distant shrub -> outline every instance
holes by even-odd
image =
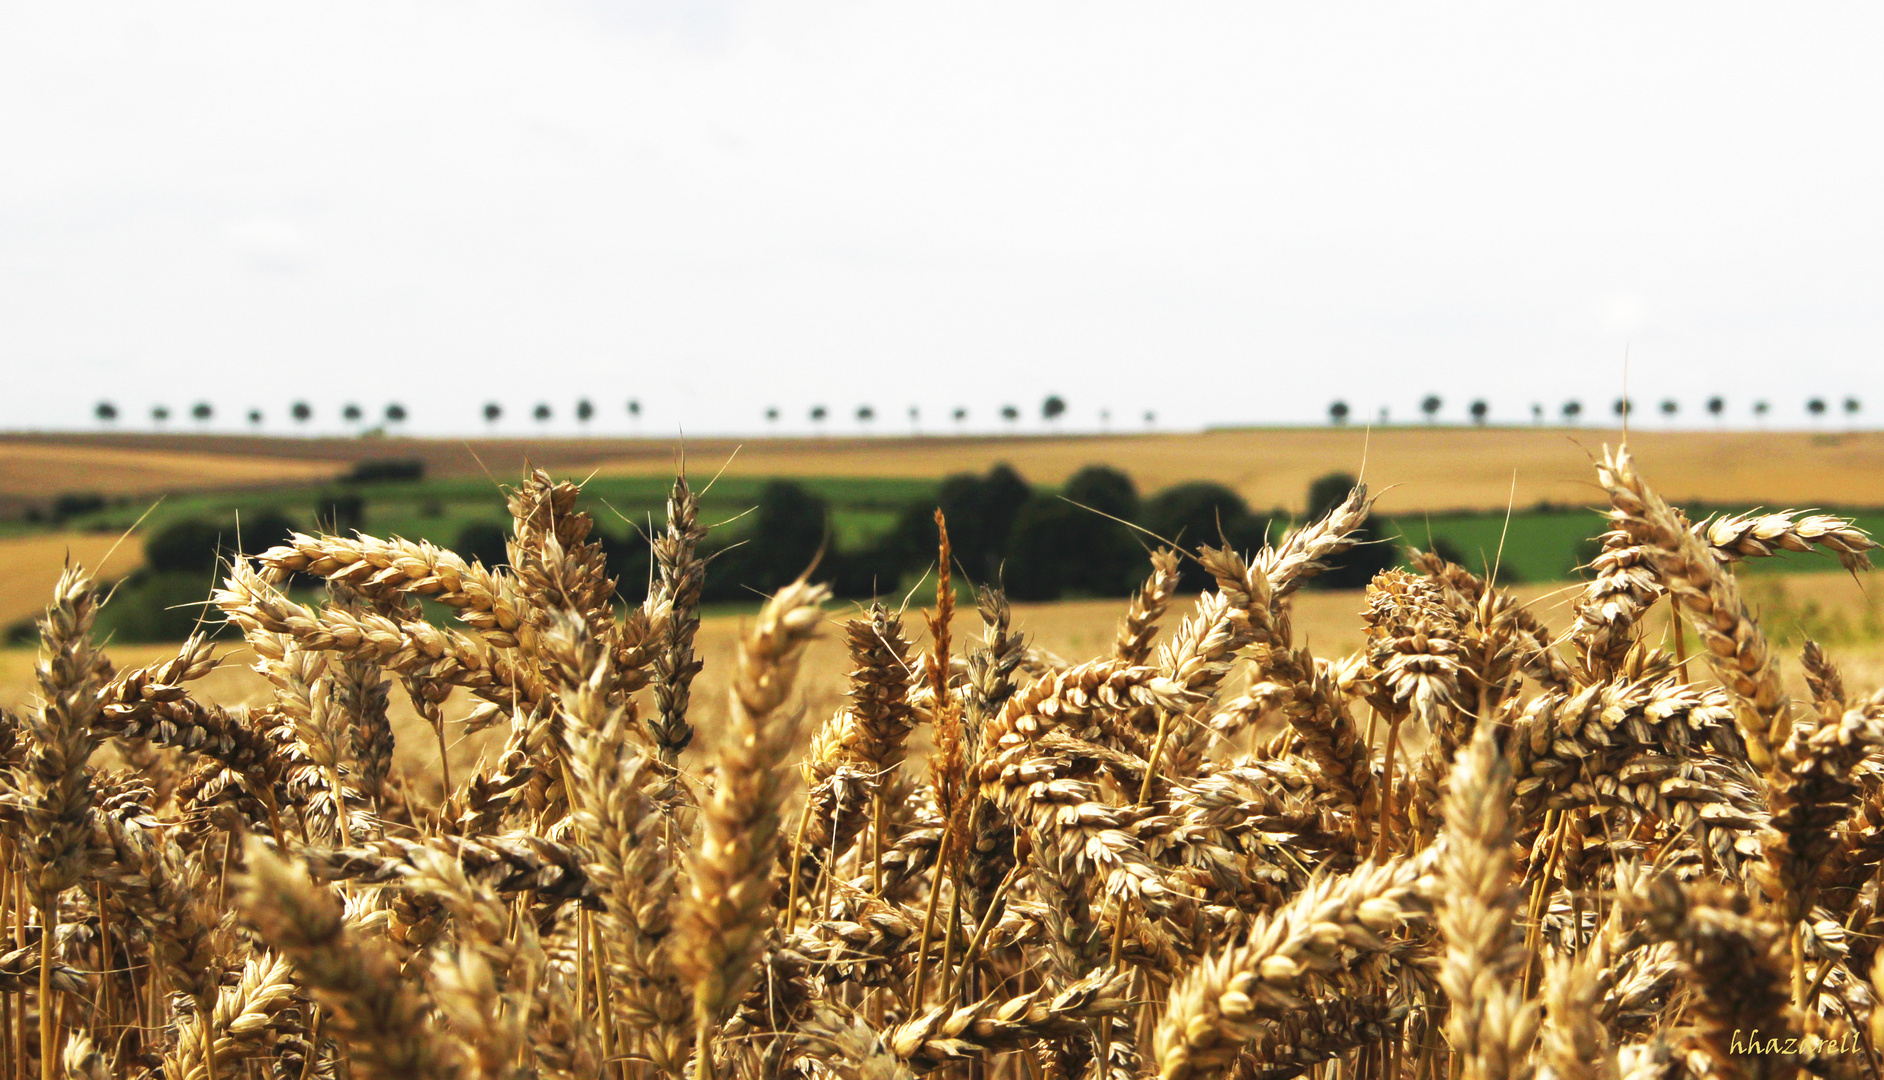
[[[475,560],[488,568],[508,565],[507,541],[509,533],[503,526],[491,521],[475,521],[464,526],[460,531],[453,549],[463,557]]]
[[[61,494],[54,499],[51,509],[52,517],[59,522],[72,518],[104,509],[107,504],[105,498],[100,493],[84,492],[67,492]]]
[[[327,532],[343,536],[364,530],[366,524],[365,501],[362,495],[356,491],[323,492],[317,499],[316,514],[318,527]]]
[[[1252,513],[1242,498],[1229,488],[1213,482],[1201,481],[1177,485],[1160,492],[1146,500],[1140,514],[1143,526],[1166,541],[1178,544],[1193,552],[1200,546],[1227,544],[1245,553],[1260,549],[1266,541],[1269,521]],[[1210,586],[1213,579],[1193,560],[1185,559],[1180,568],[1180,587],[1186,591],[1197,591]]]
[[[1120,596],[1129,593],[1143,573],[1143,551],[1128,527],[1115,519],[1130,520],[1138,515],[1138,496],[1128,476],[1104,466],[1089,466],[1068,479],[1061,496],[1036,495],[1020,508],[1010,531],[1005,582],[1010,596],[1020,600],[1053,600],[1067,595]]]
[[[371,459],[355,463],[343,480],[350,483],[407,482],[423,480],[424,475],[424,463],[417,459]]]
[[[1369,514],[1352,536],[1356,545],[1329,561],[1329,569],[1307,582],[1307,587],[1330,590],[1364,588],[1380,572],[1394,566],[1398,561],[1397,551],[1384,523],[1376,514]],[[1329,473],[1310,483],[1307,522],[1318,520],[1343,503],[1357,482],[1354,476],[1344,473]]]

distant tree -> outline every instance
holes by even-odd
[[[1718,395],[1708,397],[1705,407],[1710,414],[1718,422],[1723,415],[1726,405],[1724,398]]]
[[[170,412],[167,406],[162,405],[152,406],[151,415],[153,421],[160,425],[168,421],[170,417]]]
[[[1679,408],[1679,404],[1677,400],[1670,398],[1662,400],[1659,405],[1659,409],[1666,420],[1672,420],[1678,414]]]
[[[1378,424],[1384,426],[1388,423],[1390,414],[1388,405],[1381,405],[1378,411],[1377,418]]]
[[[1268,521],[1252,513],[1242,498],[1229,488],[1213,482],[1199,481],[1170,487],[1146,499],[1140,514],[1140,524],[1157,536],[1193,552],[1201,544],[1228,545],[1244,553],[1258,551],[1266,542]],[[1187,592],[1200,590],[1212,583],[1211,575],[1192,559],[1185,559],[1180,572],[1180,587]]]
[[[826,554],[814,573],[818,580],[829,580],[835,560],[827,545],[829,534],[829,505],[794,482],[774,480],[761,487],[755,508],[740,522],[744,527],[737,535],[764,541],[722,549],[712,557],[717,574],[708,574],[705,598],[717,601],[740,600],[758,594],[770,594],[810,568],[822,549]]]
[[[407,410],[400,402],[388,403],[384,411],[384,417],[389,423],[400,424],[405,422],[408,418]]]
[[[1540,425],[1543,423],[1545,410],[1541,403],[1533,403],[1530,406],[1534,425]]]
[[[1060,496],[1036,494],[1017,511],[1009,538],[1005,582],[1011,597],[1026,600],[1052,600],[1068,595],[1119,596],[1128,594],[1143,576],[1142,555],[1130,529],[1113,519],[1131,520],[1138,515],[1138,499],[1130,478],[1106,466],[1088,466],[1069,478]]]
[[[910,405],[907,410],[907,413],[911,426],[912,433],[919,433],[920,429],[920,408],[915,405]]]
[[[1055,424],[1066,411],[1068,406],[1061,396],[1054,394],[1044,399],[1042,406],[1042,417],[1051,424]]]
[[[1617,397],[1612,404],[1612,412],[1620,419],[1625,420],[1633,410],[1632,400],[1626,397]]]
[[[475,521],[463,526],[458,535],[452,551],[467,559],[473,559],[487,568],[508,565],[508,532],[503,526],[491,521]]]
[[[632,421],[638,422],[641,416],[642,408],[638,399],[630,399],[627,403],[627,411],[630,416]]]
[[[780,418],[780,410],[775,406],[766,408],[764,415],[767,421],[775,424]]]
[[[1344,425],[1350,417],[1350,406],[1343,400],[1336,400],[1329,405],[1328,412],[1331,422],[1336,425]]]
[[[575,406],[575,415],[577,420],[586,430],[595,415],[595,408],[592,402],[586,398],[580,398]]]
[[[331,534],[342,535],[363,530],[366,522],[364,497],[358,491],[338,491],[324,493],[318,497],[316,504],[316,519],[319,526]]]
[[[1378,573],[1395,565],[1397,556],[1394,544],[1390,541],[1386,525],[1377,515],[1369,514],[1351,536],[1356,542],[1355,546],[1328,560],[1329,568],[1309,581],[1310,587],[1324,589],[1358,589],[1366,587]],[[1345,501],[1357,483],[1355,476],[1344,473],[1331,473],[1318,478],[1311,483],[1308,493],[1307,521],[1320,520]]]
[[[247,419],[251,426],[258,427],[264,422],[264,413],[258,408],[251,408],[247,413]]]
[[[1143,414],[1143,420],[1148,428],[1156,424],[1156,413],[1152,410],[1146,410]]]
[[[1020,412],[1016,406],[1011,405],[1005,405],[1000,409],[1000,414],[1003,419],[1011,424],[1019,420]]]
[[[213,405],[205,401],[200,401],[191,407],[191,417],[199,423],[207,423],[214,415]]]
[[[1444,403],[1438,395],[1430,394],[1422,399],[1419,406],[1421,410],[1425,415],[1428,423],[1434,422]]]
[[[110,401],[99,401],[95,407],[94,414],[99,421],[106,423],[115,422],[118,417],[117,407]]]
[[[1109,408],[1102,408],[1099,412],[1099,416],[1103,430],[1109,430],[1111,418],[1111,412]]]
[[[1846,396],[1843,400],[1842,404],[1843,410],[1848,418],[1855,419],[1861,410],[1861,404],[1860,399],[1854,396]]]
[[[952,418],[958,426],[964,423],[968,419],[969,411],[966,407],[957,406],[952,410]]]
[[[504,413],[501,404],[493,401],[485,403],[482,409],[482,415],[487,424],[494,426]]]
[[[1475,399],[1470,403],[1468,410],[1475,425],[1483,426],[1486,422],[1489,411],[1489,403],[1483,399]]]
[[[311,407],[306,401],[295,401],[290,408],[290,415],[297,424],[304,424],[312,418],[313,412]]]
[[[1752,408],[1756,418],[1763,423],[1765,418],[1770,411],[1770,403],[1764,399],[1755,401]]]
[[[828,411],[826,407],[822,405],[816,405],[811,408],[809,415],[810,419],[821,428],[828,416]]]
[[[868,404],[858,406],[855,413],[856,418],[860,424],[867,430],[870,423],[874,420],[875,416],[874,408]]]
[[[553,417],[553,411],[549,405],[545,402],[539,402],[532,410],[533,419],[540,423],[548,422]]]
[[[343,407],[342,413],[343,419],[350,423],[357,423],[361,421],[363,417],[363,411],[359,405],[354,403],[349,403]]]
[[[1566,422],[1573,425],[1578,421],[1583,408],[1581,402],[1575,399],[1569,399],[1562,405],[1561,412]]]
[[[1827,410],[1827,404],[1824,398],[1814,396],[1807,401],[1807,411],[1811,414],[1815,421],[1822,419]]]

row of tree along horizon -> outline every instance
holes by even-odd
[[[1055,494],[1036,489],[1006,464],[982,474],[958,474],[942,481],[933,498],[907,504],[888,531],[848,551],[832,543],[830,503],[790,480],[774,480],[761,487],[751,513],[709,536],[702,549],[709,562],[703,600],[713,604],[743,604],[772,593],[815,564],[812,576],[845,598],[895,597],[934,568],[938,540],[933,511],[941,508],[948,523],[958,581],[1001,584],[1015,601],[1128,596],[1149,571],[1145,551],[1165,538],[1192,550],[1207,542],[1253,551],[1287,527],[1280,515],[1255,512],[1233,490],[1213,482],[1189,482],[1141,497],[1127,475],[1105,466],[1090,466],[1073,475]],[[231,552],[235,522],[189,518],[172,522],[146,539],[146,564],[120,587],[106,621],[121,640],[173,640],[189,633],[200,612],[205,584]],[[321,496],[313,522],[294,521],[277,509],[244,514],[240,525],[245,547],[254,552],[310,527],[343,534],[367,530],[366,503],[358,491],[339,490]],[[1362,542],[1316,580],[1317,588],[1358,588],[1399,558],[1383,522],[1371,516],[1360,531]],[[640,532],[616,534],[598,526],[596,534],[623,602],[640,603],[651,574],[651,550]],[[489,565],[507,564],[508,529],[492,520],[465,525],[451,546],[461,554]],[[1354,479],[1332,473],[1310,486],[1310,514],[1317,517],[1342,501]],[[1210,584],[1194,561],[1184,563],[1182,588],[1193,593]]]
[[[1041,403],[1040,416],[1051,425],[1067,415],[1068,405],[1060,395],[1050,395]],[[1429,424],[1439,421],[1445,405],[1443,397],[1433,393],[1420,400],[1419,410]],[[1485,425],[1491,420],[1491,404],[1486,398],[1476,398],[1467,403],[1466,414],[1474,424]],[[1340,426],[1357,418],[1347,400],[1337,399],[1328,406],[1329,421]],[[1579,424],[1585,412],[1583,401],[1574,398],[1564,401],[1557,411],[1564,423]],[[589,398],[578,398],[571,413],[586,428],[597,416],[596,406]],[[392,401],[380,411],[385,424],[401,425],[410,418],[405,405]],[[307,401],[296,401],[288,408],[289,417],[299,426],[314,419],[315,411]],[[1703,401],[1703,409],[1717,421],[1726,419],[1728,399],[1714,394]],[[93,413],[101,423],[113,424],[122,416],[115,402],[99,401]],[[367,411],[355,402],[341,407],[340,415],[346,423],[358,426],[367,422]],[[1619,396],[1611,402],[1610,411],[1618,420],[1626,420],[1637,410],[1634,400]],[[1832,402],[1816,395],[1804,401],[1806,412],[1817,420],[1832,410]],[[217,415],[212,403],[200,400],[187,411],[190,417],[203,425]],[[503,403],[486,402],[479,412],[486,424],[494,427],[506,414]],[[547,402],[539,402],[530,409],[530,417],[541,425],[555,418],[555,408]],[[1663,397],[1656,406],[1663,418],[1672,420],[1682,412],[1679,399]],[[1859,397],[1847,395],[1838,404],[1847,418],[1855,418],[1863,409]],[[878,418],[874,405],[858,405],[853,413],[859,424],[869,425]],[[806,417],[820,426],[832,417],[831,410],[822,404],[809,407]],[[1755,399],[1749,408],[1755,419],[1765,420],[1773,409],[1768,399]],[[1011,426],[1023,417],[1020,407],[1010,404],[999,407],[999,416]],[[154,405],[149,412],[154,423],[163,424],[172,418],[167,405]],[[1534,401],[1529,407],[1532,423],[1542,424],[1551,410]],[[250,407],[244,418],[257,429],[267,421],[262,409]],[[972,415],[966,406],[955,406],[948,415],[959,426]],[[639,399],[626,401],[626,414],[637,423],[643,413]],[[768,407],[763,414],[768,423],[777,424],[784,415],[779,407]],[[913,428],[923,419],[920,406],[910,405],[906,414]],[[1381,406],[1375,420],[1383,424],[1391,420],[1388,406]],[[1145,410],[1141,417],[1148,426],[1156,423],[1156,411]],[[1110,409],[1100,409],[1101,422],[1109,425],[1112,419]]]
[[[1435,393],[1422,399],[1418,407],[1429,423],[1438,421],[1444,406],[1444,399]],[[1467,414],[1475,424],[1484,425],[1490,420],[1491,406],[1485,398],[1476,398],[1467,405]],[[1329,404],[1328,414],[1330,421],[1337,425],[1347,424],[1353,417],[1353,412],[1346,400],[1338,399]],[[1562,403],[1558,412],[1565,422],[1573,425],[1579,422],[1584,412],[1582,400],[1572,398]],[[1617,397],[1611,403],[1610,412],[1620,420],[1625,420],[1636,412],[1636,403],[1629,397]],[[1726,397],[1715,395],[1707,398],[1703,404],[1705,411],[1716,420],[1725,419],[1728,403]],[[1817,420],[1830,412],[1831,405],[1825,397],[1813,396],[1805,399],[1806,412]],[[1680,414],[1681,404],[1677,398],[1662,398],[1656,406],[1663,417],[1671,420]],[[1847,417],[1857,417],[1863,405],[1858,397],[1846,395],[1839,404]],[[1757,398],[1751,404],[1751,411],[1756,419],[1765,419],[1772,410],[1771,401]],[[1532,402],[1530,412],[1533,423],[1543,423],[1549,410],[1541,403]],[[1378,417],[1384,423],[1388,418],[1388,409],[1382,405]]]

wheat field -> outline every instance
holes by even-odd
[[[5,657],[0,812],[0,1069],[14,1076],[233,1078],[735,1077],[1452,1080],[1875,1076],[1884,1033],[1879,868],[1884,861],[1884,707],[1871,606],[1832,599],[1855,584],[1741,582],[1736,568],[1778,550],[1816,551],[1861,574],[1876,543],[1845,520],[1807,513],[1689,520],[1626,450],[1602,451],[1592,471],[1611,525],[1585,584],[1513,594],[1429,555],[1348,595],[1303,592],[1370,512],[1368,488],[1264,550],[1158,550],[1129,604],[1017,609],[986,587],[961,611],[946,576],[906,609],[833,610],[816,578],[791,583],[745,620],[700,620],[702,529],[688,482],[675,481],[650,599],[621,612],[574,485],[531,473],[511,492],[510,567],[491,569],[423,543],[308,535],[234,563],[212,601],[244,642],[223,656],[206,641],[110,658],[90,634],[100,597],[84,569],[62,572],[44,612],[32,687]],[[1214,582],[1198,597],[1175,596],[1180,559],[1197,560]],[[282,591],[291,574],[326,579],[326,599],[305,606]],[[456,611],[452,626],[425,621],[420,597]],[[952,565],[939,513],[937,566]]]

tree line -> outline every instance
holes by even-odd
[[[1142,497],[1128,475],[1106,466],[1087,466],[1054,491],[1035,487],[1007,464],[979,473],[944,478],[933,499],[915,500],[899,511],[893,525],[869,542],[848,548],[835,543],[831,503],[789,479],[763,485],[750,513],[708,537],[701,550],[709,562],[704,601],[740,605],[776,591],[815,563],[813,577],[847,600],[895,596],[934,568],[937,535],[932,513],[939,507],[947,519],[958,578],[971,582],[1001,582],[1014,600],[1035,601],[1130,595],[1147,574],[1146,551],[1168,541],[1190,551],[1207,542],[1254,551],[1295,523],[1279,511],[1258,513],[1230,488],[1208,481],[1183,483]],[[145,565],[122,584],[104,618],[121,641],[177,641],[197,627],[202,590],[237,549],[236,522],[186,519],[170,523],[145,540]],[[312,521],[298,521],[277,509],[243,514],[239,549],[255,553],[309,528],[341,534],[370,530],[367,505],[359,492],[342,487],[319,496]],[[1321,588],[1359,588],[1398,559],[1383,522],[1371,516],[1358,533],[1362,542],[1316,580]],[[651,576],[652,555],[644,534],[598,529],[596,535],[623,603],[640,603]],[[494,521],[469,523],[455,538],[454,551],[490,566],[506,565],[508,529]],[[1308,493],[1308,520],[1338,505],[1355,481],[1342,473],[1316,480]],[[1201,590],[1209,581],[1194,561],[1186,561],[1181,572],[1183,590]]]
[[[1428,423],[1437,422],[1444,408],[1445,401],[1439,394],[1427,394],[1417,405]],[[1467,405],[1466,411],[1473,424],[1482,426],[1490,420],[1491,406],[1486,398],[1474,398]],[[1563,402],[1558,410],[1562,420],[1571,426],[1579,423],[1584,413],[1584,404],[1580,399],[1572,398]],[[1338,399],[1330,403],[1327,416],[1334,425],[1344,425],[1354,417],[1353,409],[1346,400]],[[1812,396],[1804,400],[1805,411],[1817,421],[1831,412],[1832,403],[1823,396]],[[1727,398],[1714,394],[1703,401],[1703,408],[1716,422],[1724,419],[1728,409]],[[1627,396],[1618,396],[1610,403],[1610,412],[1620,421],[1628,419],[1636,410],[1635,402]],[[1682,406],[1678,399],[1670,397],[1659,400],[1657,407],[1664,419],[1672,420],[1680,414]],[[1847,395],[1838,404],[1848,419],[1855,419],[1862,410],[1862,402],[1857,396]],[[1772,411],[1771,400],[1760,398],[1750,402],[1750,411],[1757,420],[1764,421]],[[1529,406],[1532,423],[1543,423],[1549,410],[1541,403],[1533,402]],[[1384,423],[1390,419],[1387,408],[1382,406],[1378,419]]]

